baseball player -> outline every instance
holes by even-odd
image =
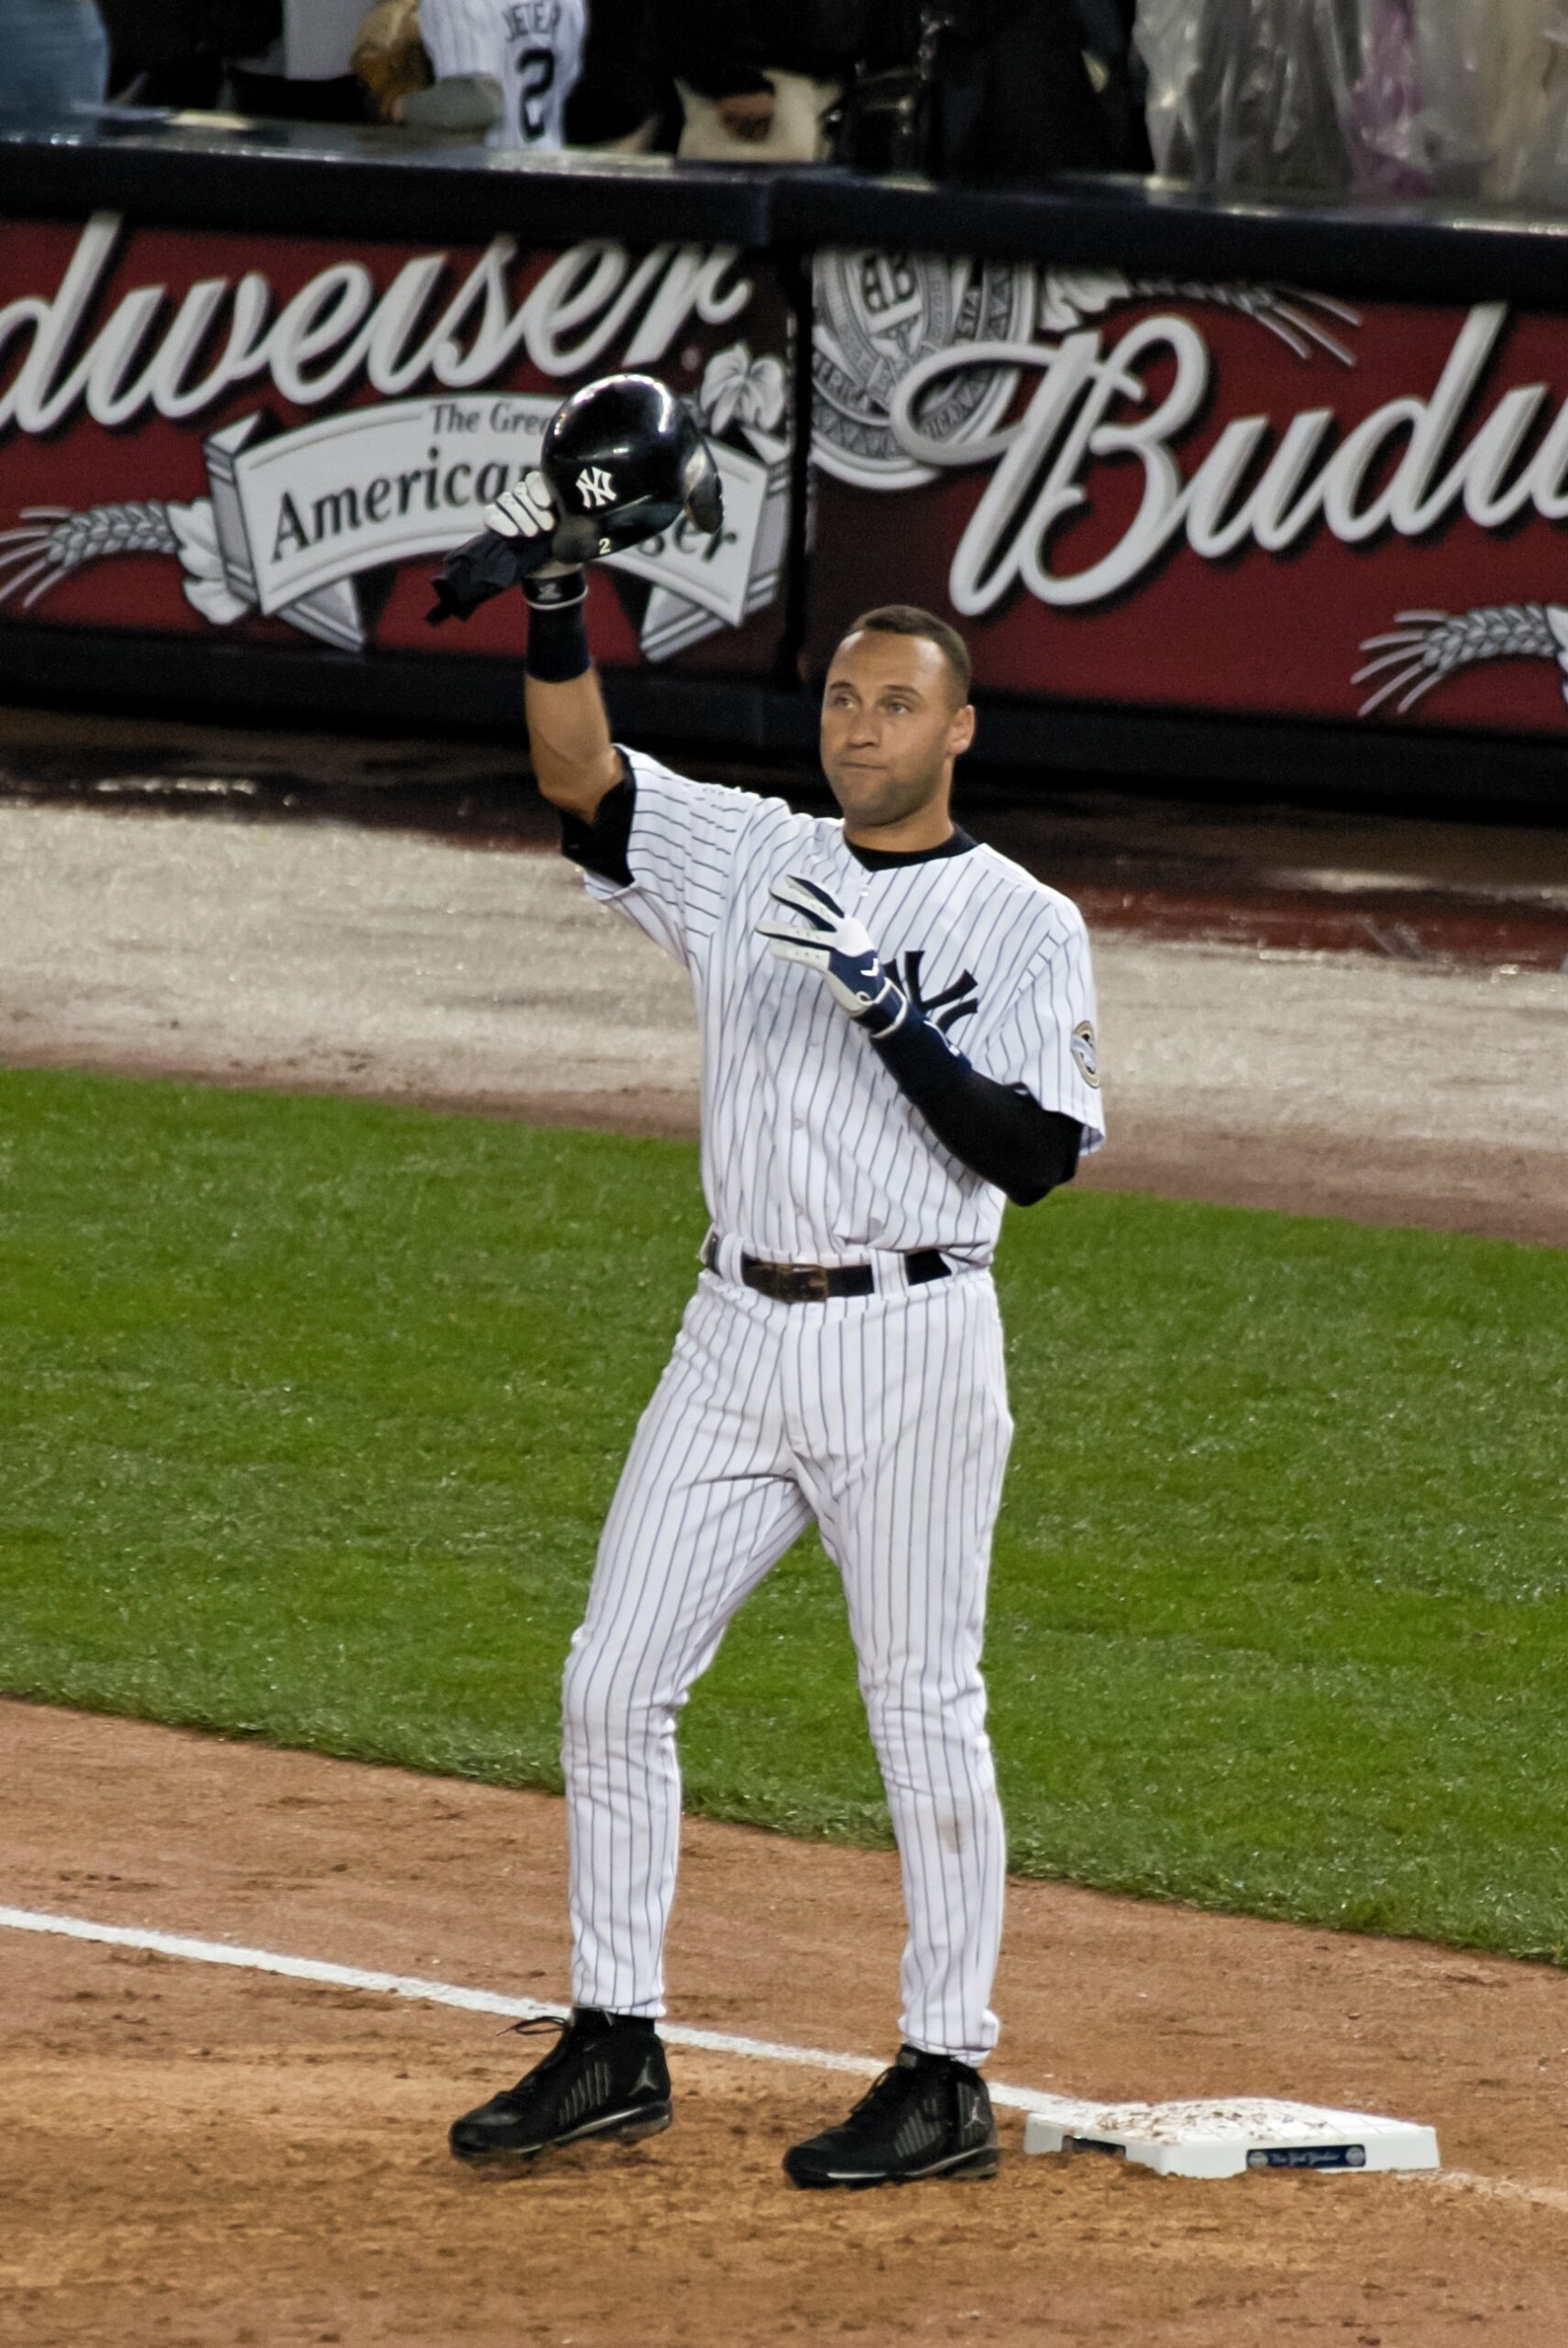
[[[525,2167],[547,2148],[584,2138],[642,2138],[670,2124],[662,1952],[675,1884],[680,1814],[675,1720],[738,1606],[813,1518],[843,1580],[865,1702],[897,1835],[907,1913],[900,2054],[845,2121],[788,2151],[785,2172],[802,2187],[994,2174],[997,2134],[980,2068],[999,2032],[989,1999],[1002,1919],[1005,1854],[979,1663],[990,1544],[1011,1430],[991,1264],[1005,1201],[1038,1202],[1104,1140],[1085,925],[1071,903],[955,826],[949,810],[955,764],[975,735],[966,648],[944,621],[905,606],[866,613],[834,653],[822,701],[821,759],[843,820],[795,814],[781,801],[693,781],[612,740],[583,627],[584,573],[553,562],[523,581],[531,611],[525,700],[535,771],[593,897],[642,929],[690,972],[702,1038],[701,1171],[712,1225],[674,1354],[640,1423],[610,1512],[563,1688],[573,2009],[557,2044],[526,2077],[452,2125],[451,2150],[463,2161]],[[558,500],[536,470],[485,515],[490,530],[523,542],[553,530]]]
[[[556,150],[563,145],[566,101],[579,76],[586,31],[586,0],[419,0],[419,31],[436,80],[431,90],[403,100],[395,118],[448,127],[489,126],[485,143],[495,148]],[[459,118],[451,110],[456,98],[469,108]]]

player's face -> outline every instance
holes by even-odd
[[[880,828],[904,822],[937,802],[950,791],[954,761],[974,737],[974,711],[968,704],[958,706],[955,675],[939,648],[929,639],[867,630],[846,637],[834,654],[824,688],[821,725],[821,756],[825,775],[847,821],[857,829]]]

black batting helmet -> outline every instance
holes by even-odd
[[[566,400],[547,426],[538,462],[551,487],[561,519],[552,536],[551,553],[558,561],[582,562],[635,546],[669,527],[685,512],[699,530],[711,535],[723,522],[722,487],[715,463],[689,409],[667,386],[648,375],[621,372],[586,385]]]
[[[482,604],[550,561],[578,565],[636,546],[669,528],[684,512],[705,536],[719,530],[723,520],[722,483],[714,461],[689,409],[664,385],[649,376],[622,372],[585,385],[564,402],[547,426],[537,464],[550,484],[558,519],[551,535],[525,541],[487,530],[453,551],[434,581],[436,600],[426,616],[433,626],[453,615],[466,619]]]

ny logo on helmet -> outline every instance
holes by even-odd
[[[613,504],[616,493],[610,473],[602,467],[585,467],[577,477],[576,486],[585,506],[591,509]]]
[[[922,969],[924,958],[924,949],[909,949],[900,959],[895,958],[893,967],[912,1006],[931,1019],[944,1035],[961,1019],[975,1013],[978,1006],[976,978],[966,969],[954,984],[928,997],[922,992]]]

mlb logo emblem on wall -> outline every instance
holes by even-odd
[[[912,460],[891,425],[889,412],[897,388],[917,364],[939,353],[955,360],[940,398],[922,413],[922,423],[936,439],[960,447],[980,437],[1005,413],[1018,378],[989,364],[968,368],[961,362],[969,345],[1015,340],[1027,334],[1033,316],[1035,272],[1030,266],[867,250],[826,250],[814,259],[813,462],[847,482],[889,489],[912,486],[934,477],[933,467]]]

